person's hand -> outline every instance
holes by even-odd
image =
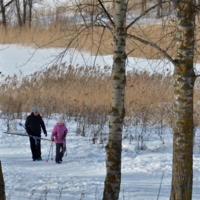
[[[47,133],[44,133],[45,137],[47,137]]]
[[[50,139],[54,142],[56,140],[53,138]]]

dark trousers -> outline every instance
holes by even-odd
[[[62,144],[64,143],[56,143],[56,162],[60,161],[63,157],[66,150],[66,147]]]
[[[34,138],[30,137],[30,146],[32,154],[32,158],[34,159],[41,158],[41,140],[36,139],[36,141]]]

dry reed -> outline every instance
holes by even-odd
[[[76,116],[80,114],[85,114],[89,115],[93,113],[97,115],[103,114],[107,115],[109,114],[111,99],[111,80],[110,69],[105,67],[104,71],[100,68],[86,67],[88,68],[80,67],[65,66],[63,63],[60,67],[56,66],[53,66],[45,71],[36,72],[30,76],[20,77],[6,78],[5,83],[1,84],[0,95],[4,97],[0,99],[1,110],[9,113],[29,112],[35,104],[36,105],[40,106],[43,114],[49,115],[52,113],[65,113],[72,116]],[[126,106],[126,116],[139,116],[143,109],[148,110],[155,114],[155,110],[160,107],[165,103],[169,103],[171,106],[173,91],[171,85],[171,78],[168,76],[165,77],[159,74],[152,75],[147,72],[140,72],[134,71],[127,74],[126,98],[125,102]]]
[[[74,67],[63,64],[59,67],[55,66],[45,70],[36,72],[31,75],[23,77],[23,76],[6,77],[5,82],[0,85],[0,94],[2,98],[0,100],[0,110],[4,113],[18,113],[20,117],[20,112],[30,112],[33,106],[38,105],[41,109],[42,114],[49,116],[53,113],[63,113],[70,116],[96,116],[101,115],[105,116],[109,115],[111,99],[111,88],[112,80],[109,67],[107,67],[103,70],[99,67]],[[126,117],[135,117],[143,119],[144,118],[150,121],[154,124],[159,122],[162,118],[162,123],[168,124],[172,124],[173,104],[173,84],[171,75],[152,74],[146,71],[132,71],[127,73],[126,95],[125,99]],[[195,87],[194,103],[195,121],[196,126],[200,124],[199,119],[200,107],[199,101],[200,97],[199,80],[197,79]]]

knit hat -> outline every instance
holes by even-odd
[[[58,117],[57,119],[57,123],[63,123],[63,121],[62,117]]]
[[[39,109],[36,105],[33,109],[33,112],[38,113],[39,113]]]

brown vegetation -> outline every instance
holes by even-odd
[[[49,116],[53,113],[61,113],[72,116],[92,116],[92,117],[100,115],[105,116],[109,115],[111,96],[111,77],[110,70],[107,66],[103,70],[97,67],[80,67],[66,66],[63,63],[60,67],[54,66],[45,70],[36,72],[31,75],[23,77],[23,76],[6,77],[5,82],[0,85],[0,95],[4,98],[0,98],[0,108],[2,114],[17,113],[20,117],[22,112],[31,112],[33,106],[38,105],[41,109],[41,113],[44,115]],[[152,74],[146,71],[142,72],[136,71],[130,71],[127,75],[126,93],[125,104],[127,117],[137,117],[151,122],[151,124],[158,123],[162,120],[162,123],[171,125],[172,121],[173,97],[173,87],[172,78],[170,75]],[[198,100],[200,99],[199,80],[197,79],[195,90],[195,99],[194,103],[195,109],[195,124],[199,126],[199,121],[200,105]]]
[[[6,33],[2,28],[0,31],[1,36],[0,41],[1,44],[14,44],[29,45],[34,47],[47,48],[51,47],[62,48],[66,48],[73,39],[74,41],[69,47],[76,48],[79,50],[89,51],[95,54],[104,55],[108,55],[113,53],[113,48],[112,44],[113,42],[113,38],[111,34],[108,30],[103,30],[103,28],[98,28],[88,29],[81,32],[75,39],[74,36],[80,27],[75,27],[68,30],[67,25],[62,23],[53,23],[53,24],[46,26],[35,25],[30,29],[27,27],[18,28],[8,27]],[[166,50],[170,42],[173,37],[167,33],[174,32],[172,28],[168,30],[168,32],[163,35],[163,29],[161,26],[157,25],[153,27],[149,25],[143,29],[136,27],[130,31],[135,35],[139,36],[146,40],[150,40],[159,44]],[[139,41],[129,40],[127,42],[127,53],[131,56],[145,58],[161,58],[162,56],[155,50],[151,47],[146,45],[142,45]],[[173,56],[173,47],[170,47],[168,51]],[[102,32],[104,34],[101,38]]]
[[[42,113],[48,115],[52,113],[65,113],[72,116],[76,116],[80,114],[102,114],[109,115],[111,92],[111,76],[109,70],[106,66],[104,70],[90,67],[86,68],[80,67],[80,68],[69,66],[65,66],[64,64],[59,68],[58,66],[54,66],[42,72],[37,72],[30,76],[9,78],[7,76],[5,83],[0,86],[0,95],[4,97],[0,99],[1,111],[11,113],[30,112],[33,106],[37,105],[41,107]],[[147,72],[140,72],[134,71],[127,74],[126,99],[126,116],[133,116],[142,117],[143,113],[148,113],[148,115],[156,120],[156,112],[160,112],[159,109],[170,109],[172,105],[173,92],[170,76],[163,76],[159,74],[154,74],[152,75]],[[169,115],[167,120],[166,116],[166,122],[169,122]]]

